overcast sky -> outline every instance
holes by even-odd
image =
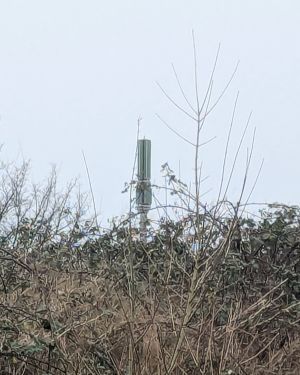
[[[2,159],[21,161],[23,157],[32,161],[31,176],[37,181],[46,177],[53,163],[58,166],[61,181],[65,182],[79,175],[83,188],[88,189],[81,149],[86,153],[98,208],[103,219],[127,210],[127,199],[121,192],[124,182],[130,180],[135,144],[137,118],[142,116],[141,135],[151,138],[153,150],[153,182],[160,182],[160,165],[167,161],[178,172],[180,160],[180,175],[189,183],[193,173],[193,150],[160,122],[156,112],[177,131],[192,141],[195,136],[195,125],[181,114],[164,96],[155,82],[159,82],[180,105],[186,105],[178,87],[172,69],[173,63],[191,103],[195,103],[193,63],[192,28],[195,34],[198,57],[200,98],[204,96],[219,43],[221,48],[213,86],[212,103],[216,99],[240,60],[238,71],[226,94],[207,121],[202,136],[203,142],[216,135],[215,140],[200,150],[203,163],[203,175],[209,176],[202,190],[212,189],[208,199],[216,196],[226,138],[236,94],[240,92],[231,145],[231,160],[250,112],[254,112],[232,188],[232,194],[240,189],[247,145],[249,146],[253,129],[257,128],[252,168],[250,176],[253,181],[263,158],[264,166],[251,200],[299,204],[300,102],[300,2],[296,0],[222,0],[187,0],[116,1],[86,0],[22,0],[0,0],[0,139],[3,144]]]

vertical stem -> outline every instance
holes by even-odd
[[[199,186],[198,166],[199,160],[199,144],[201,125],[200,113],[198,110],[197,121],[197,134],[196,138],[195,165],[195,194],[196,202],[195,200],[196,206],[196,228],[197,232],[196,234],[198,241],[199,244],[200,242],[200,237],[199,239],[200,234],[200,230],[199,213],[200,200],[199,195],[200,197]]]
[[[129,238],[128,236],[129,244],[129,267],[128,288],[130,300],[130,306],[129,339],[128,358],[128,362],[127,375],[133,375],[134,359],[134,346],[133,329],[132,325],[134,320],[135,306],[135,291],[134,284],[133,261],[133,255],[132,232],[132,183],[130,186],[130,200],[129,205],[130,203],[129,222]],[[131,181],[133,181],[136,166],[137,156],[138,150],[136,145]],[[136,144],[139,138],[139,135],[141,118],[138,119],[137,127]]]

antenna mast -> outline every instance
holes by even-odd
[[[147,215],[150,209],[152,201],[151,178],[151,141],[147,139],[140,139],[137,144],[138,152],[138,171],[137,175],[138,179],[138,182],[136,190],[136,197],[137,209],[140,215],[140,240],[146,243],[147,233]]]

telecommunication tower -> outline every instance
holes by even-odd
[[[137,209],[139,213],[140,217],[140,239],[146,243],[147,231],[147,215],[151,207],[152,199],[152,192],[150,178],[151,180],[151,141],[147,139],[139,139],[137,146],[137,156],[138,160],[137,173],[138,181],[136,191],[136,199]]]

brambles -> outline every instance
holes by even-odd
[[[217,216],[211,237],[212,212],[207,209],[201,213],[201,244],[196,251],[192,247],[195,216],[191,215],[175,222],[163,220],[151,234],[146,245],[130,234],[128,220],[105,233],[90,225],[73,203],[71,190],[61,195],[50,193],[55,185],[51,177],[49,187],[34,191],[35,201],[28,199],[31,195],[25,184],[21,187],[14,184],[4,187],[7,199],[2,201],[3,212],[1,226],[0,338],[1,342],[0,367],[5,373],[48,374],[125,374],[128,364],[127,348],[130,338],[134,349],[132,360],[133,372],[137,374],[168,374],[174,351],[178,346],[178,335],[183,329],[184,337],[171,373],[236,374],[297,374],[299,370],[299,300],[300,282],[297,270],[300,247],[300,208],[275,205],[261,210],[259,219]],[[133,279],[135,292],[134,321],[130,321],[127,250],[130,241],[133,251]],[[190,305],[191,309],[186,320],[186,308],[195,267],[200,267]],[[15,212],[19,212],[20,216],[16,221]]]

